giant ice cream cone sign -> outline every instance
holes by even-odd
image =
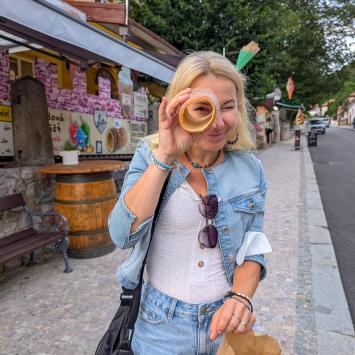
[[[294,82],[291,76],[288,79],[287,83],[286,88],[288,95],[288,99],[291,99],[293,95],[294,87]]]
[[[252,41],[246,45],[242,47],[241,51],[239,53],[236,64],[237,69],[240,70],[260,51],[260,49],[257,43],[253,41]]]

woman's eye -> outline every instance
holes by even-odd
[[[222,111],[226,111],[234,109],[234,106],[226,106],[228,107],[224,107],[223,106]]]
[[[202,106],[198,107],[195,107],[194,110],[197,111],[210,111],[210,108]]]

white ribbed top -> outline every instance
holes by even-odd
[[[219,244],[213,249],[201,248],[198,242],[198,234],[205,224],[205,219],[199,211],[200,198],[186,181],[171,196],[162,212],[157,225],[155,231],[148,255],[147,266],[148,280],[155,288],[168,295],[182,301],[196,304],[213,302],[223,297],[230,288],[227,279],[223,264],[222,256]]]

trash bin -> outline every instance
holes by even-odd
[[[309,147],[313,146],[317,146],[317,133],[315,132],[310,131],[308,134],[308,145]]]

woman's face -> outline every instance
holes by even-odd
[[[237,102],[236,89],[234,83],[230,80],[222,76],[216,76],[212,74],[208,74],[197,77],[191,84],[191,88],[207,88],[213,91],[220,103],[220,110],[217,114],[215,123],[210,128],[197,136],[196,143],[200,149],[208,152],[221,150],[225,146],[228,140],[235,140],[235,135],[237,123]]]

